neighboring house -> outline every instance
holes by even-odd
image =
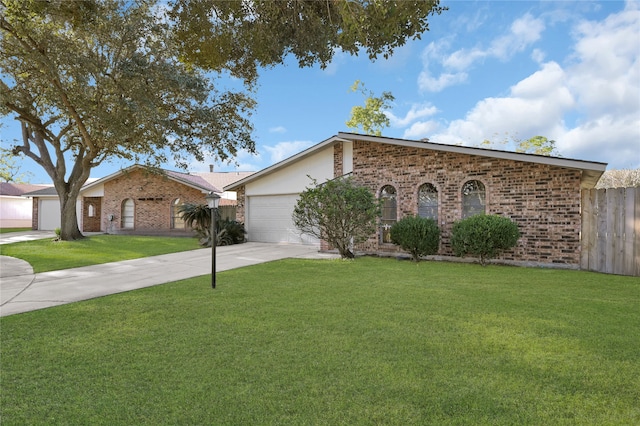
[[[355,250],[366,253],[399,252],[399,248],[389,242],[389,227],[406,215],[420,215],[436,219],[441,229],[440,255],[452,256],[450,241],[452,224],[473,214],[484,213],[505,216],[517,223],[522,235],[516,248],[505,253],[501,259],[519,262],[557,263],[577,266],[580,261],[581,189],[594,187],[607,165],[603,163],[418,141],[343,133],[332,137],[281,162],[225,187],[238,193],[238,220],[244,222],[249,241],[298,243],[322,246],[319,241],[299,233],[292,223],[292,212],[300,193],[312,183],[308,176],[320,183],[349,173],[357,183],[367,186],[384,204],[378,232]]]
[[[47,188],[47,185],[42,185],[24,184],[9,182],[0,182],[0,228],[7,228],[32,227],[32,201],[29,199],[22,196],[30,192]]]
[[[82,232],[93,232],[179,235],[191,233],[179,216],[178,207],[183,203],[206,204],[205,196],[210,192],[221,193],[221,186],[234,180],[227,175],[235,175],[238,179],[248,176],[250,173],[217,173],[191,174],[165,170],[151,169],[138,165],[134,165],[103,178],[85,184],[80,193],[77,206],[79,227]],[[60,226],[60,203],[54,188],[48,192],[42,191],[29,194],[33,199],[33,229],[53,229]],[[221,212],[231,208],[229,215],[235,216],[235,194],[228,192],[226,197],[220,203]]]

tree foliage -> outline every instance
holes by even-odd
[[[502,252],[516,246],[518,240],[520,235],[517,225],[508,218],[495,215],[490,215],[480,214],[462,220],[455,223],[452,228],[451,244],[455,255],[461,257],[471,254],[477,256],[483,266],[486,265],[486,261],[495,257]]]
[[[29,172],[20,172],[20,165],[17,161],[19,157],[13,155],[11,150],[4,148],[0,148],[0,182],[27,183],[32,174]]]
[[[420,38],[422,33],[428,30],[428,18],[434,14],[439,14],[447,8],[439,6],[439,0],[413,0],[409,1],[383,0],[372,1],[364,0],[298,0],[284,1],[262,0],[247,1],[241,0],[172,0],[171,5],[171,16],[175,24],[176,35],[185,61],[211,70],[225,70],[249,83],[257,80],[258,68],[282,64],[287,55],[293,55],[301,67],[317,64],[324,68],[330,63],[336,51],[341,51],[356,55],[362,50],[373,60],[380,56],[388,58],[396,48],[404,45],[407,40]]]
[[[303,233],[325,241],[337,249],[342,258],[354,258],[353,245],[363,242],[376,231],[376,221],[380,213],[380,205],[378,201],[369,189],[358,185],[349,177],[341,177],[326,182],[320,185],[312,178],[312,186],[302,192],[293,212],[293,223]]]
[[[351,111],[351,118],[345,123],[349,128],[356,129],[362,127],[365,134],[379,136],[382,134],[382,130],[390,125],[390,121],[388,117],[383,111],[390,109],[390,103],[394,101],[395,99],[391,92],[383,92],[381,96],[376,97],[372,91],[366,90],[364,84],[360,80],[356,80],[350,90],[354,92],[360,91],[365,97],[365,106],[354,106]]]
[[[640,187],[640,169],[619,169],[617,170],[608,170],[603,173],[596,186],[597,189],[615,188],[636,187]]]
[[[390,232],[392,242],[411,254],[414,261],[418,262],[422,256],[432,255],[438,252],[439,246],[440,229],[434,219],[415,216],[407,216],[392,225]]]
[[[500,141],[484,140],[480,145],[487,148],[493,148],[499,145],[510,146],[517,152],[548,156],[558,156],[560,155],[556,147],[556,140],[550,140],[544,136],[534,136],[528,139],[523,140],[517,137],[510,137],[508,133],[507,133],[504,139]]]
[[[0,31],[0,115],[15,115],[22,125],[23,141],[12,151],[23,154],[44,168],[52,180],[60,198],[62,214],[61,235],[64,240],[81,238],[75,211],[77,197],[92,168],[110,159],[119,158],[156,164],[166,161],[170,152],[178,164],[185,164],[190,157],[203,161],[205,152],[223,160],[235,155],[238,148],[254,151],[248,116],[255,102],[243,93],[218,93],[201,71],[176,59],[177,48],[172,41],[170,25],[160,17],[152,1],[135,1],[113,0],[69,2],[65,1],[1,0]]]
[[[386,57],[408,40],[418,38],[428,29],[428,17],[444,10],[437,1],[300,0],[286,1],[256,0],[171,0],[167,3],[151,0],[0,0],[0,115],[13,115],[22,123],[23,141],[12,149],[40,164],[52,179],[61,203],[61,239],[68,240],[83,238],[77,224],[76,209],[77,198],[93,167],[112,159],[123,159],[155,165],[166,162],[170,156],[182,167],[193,159],[202,161],[206,152],[216,160],[232,159],[239,149],[255,152],[250,116],[256,104],[249,94],[257,82],[258,68],[282,64],[289,55],[295,56],[301,66],[328,65],[337,49],[353,54],[364,50],[373,60],[379,55]],[[204,70],[241,78],[249,91],[218,91]]]

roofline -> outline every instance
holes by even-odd
[[[225,191],[236,189],[256,179],[274,172],[287,165],[298,161],[336,142],[347,142],[360,141],[380,143],[424,149],[429,149],[435,151],[447,152],[532,163],[536,163],[564,168],[577,169],[583,171],[583,187],[593,187],[606,168],[608,163],[581,160],[526,153],[522,153],[484,148],[471,147],[436,143],[379,136],[375,136],[343,132],[339,133],[288,158],[272,165],[232,184],[224,187]]]
[[[286,159],[276,163],[251,175],[224,187],[223,191],[232,191],[258,178],[269,174],[289,164],[294,163],[307,157],[320,150],[337,142],[346,142],[346,140],[335,135],[310,147]]]
[[[374,136],[340,132],[337,136],[342,139],[353,141],[357,140],[382,143],[420,148],[426,148],[437,151],[457,153],[518,161],[536,163],[561,167],[585,170],[602,171],[606,169],[607,163],[581,160],[535,154],[474,147],[470,147],[459,145],[453,145],[430,142],[394,138],[378,136]]]
[[[95,186],[97,186],[124,174],[134,170],[135,169],[154,170],[153,167],[144,166],[139,164],[135,164],[117,171],[107,176],[87,184],[82,187],[81,192],[83,192]],[[190,181],[181,179],[175,176],[170,175],[166,170],[159,168],[154,168],[156,170],[160,171],[162,175],[172,180],[198,190],[207,195],[211,190],[210,188],[206,188],[197,185]],[[219,188],[211,186],[220,192]]]

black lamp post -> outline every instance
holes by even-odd
[[[217,244],[216,221],[217,211],[221,197],[217,194],[210,191],[206,197],[209,208],[211,212],[211,225],[212,259],[212,280],[211,282],[213,290],[216,288],[216,248]]]

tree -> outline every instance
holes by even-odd
[[[171,26],[160,17],[152,1],[88,0],[73,2],[58,0],[43,2],[36,0],[0,0],[0,115],[15,115],[22,125],[23,142],[12,149],[15,154],[21,153],[43,167],[52,180],[60,199],[61,209],[61,239],[68,240],[83,238],[77,224],[76,200],[93,167],[114,158],[148,162],[152,165],[164,162],[171,152],[178,164],[185,164],[189,155],[202,162],[204,151],[222,160],[234,155],[240,147],[254,152],[249,114],[255,102],[244,93],[218,93],[199,69],[181,63],[176,57],[177,47],[171,39]]]
[[[640,187],[640,169],[620,169],[618,170],[608,170],[603,173],[596,186],[597,189],[613,188]]]
[[[0,148],[0,181],[4,182],[27,183],[29,178],[32,174],[29,172],[20,173],[20,165],[16,164],[16,156],[13,155],[12,151],[4,148]]]
[[[163,164],[172,153],[179,166],[185,167],[190,156],[201,162],[206,151],[219,161],[232,158],[239,149],[255,152],[249,117],[256,104],[247,92],[218,92],[204,74],[205,70],[241,78],[249,91],[255,88],[259,68],[281,64],[290,53],[298,59],[300,66],[327,65],[338,48],[355,55],[362,49],[374,60],[379,54],[387,57],[408,40],[417,38],[428,29],[428,16],[444,11],[437,0],[421,1],[313,1],[175,0],[162,5],[153,0],[82,0],[76,1],[0,0],[0,115],[15,115],[22,125],[24,141],[12,151],[22,153],[45,169],[53,181],[61,203],[61,239],[68,240],[83,238],[78,228],[75,206],[78,195],[92,168],[111,159],[143,160],[150,165]]]
[[[516,152],[523,153],[528,153],[547,156],[560,156],[560,155],[556,148],[556,141],[543,136],[535,136],[525,140],[520,139],[516,137],[512,137],[506,132],[504,139],[498,142],[486,139],[480,144],[481,147],[490,148],[494,148],[498,144],[512,147]]]
[[[389,103],[395,100],[394,96],[389,92],[383,92],[380,97],[375,97],[373,92],[365,90],[364,83],[357,79],[350,89],[353,92],[360,91],[365,97],[365,106],[354,106],[351,111],[351,118],[345,123],[349,128],[356,129],[362,127],[365,134],[379,136],[382,134],[382,130],[390,125],[390,120],[384,111],[390,108]]]
[[[380,214],[380,205],[369,189],[358,185],[349,177],[340,177],[318,185],[316,180],[312,179],[312,186],[302,192],[293,212],[293,223],[303,233],[325,241],[337,249],[342,258],[353,258],[354,254],[352,250],[353,245],[363,242],[376,230],[376,220]]]
[[[517,143],[516,152],[531,153],[539,155],[550,156],[558,156],[559,154],[556,149],[555,143],[556,144],[555,140],[550,140],[543,136],[535,136],[531,138],[526,140],[516,140]]]
[[[183,60],[204,68],[214,70],[225,70],[249,83],[257,80],[257,68],[282,64],[287,56],[294,55],[301,68],[318,64],[323,68],[330,63],[336,51],[341,51],[356,55],[363,50],[372,61],[380,55],[387,58],[409,39],[419,39],[422,33],[429,30],[428,17],[448,9],[439,5],[439,0],[414,0],[410,1],[384,0],[371,1],[367,0],[301,0],[283,1],[261,0],[248,1],[240,0],[172,0],[170,16],[175,23],[176,36],[179,41]]]

